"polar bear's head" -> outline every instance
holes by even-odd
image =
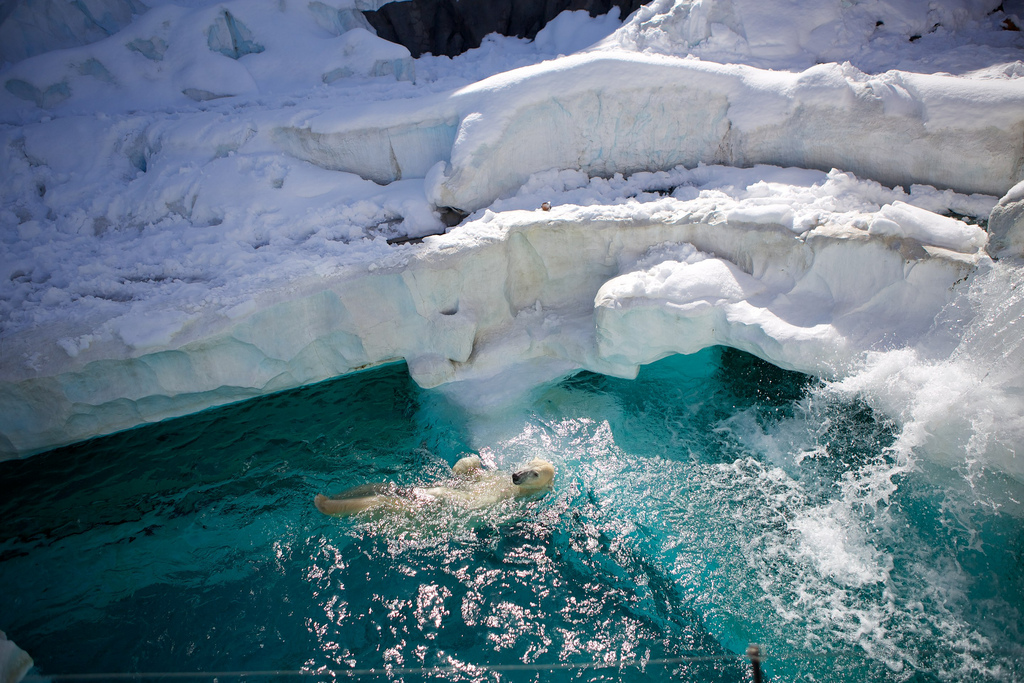
[[[555,471],[552,462],[536,458],[523,468],[513,473],[512,482],[520,488],[521,493],[528,495],[550,487],[553,481]]]

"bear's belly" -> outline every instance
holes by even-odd
[[[514,497],[515,487],[510,483],[482,481],[469,483],[464,487],[459,488],[443,487],[414,487],[412,496],[415,500],[426,502],[443,501],[452,503],[466,508],[473,509],[490,506],[507,499]]]

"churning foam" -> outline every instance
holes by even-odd
[[[975,276],[956,297],[929,336],[917,347],[870,354],[861,370],[830,386],[837,391],[854,393],[863,397],[872,407],[896,419],[903,426],[894,447],[906,458],[922,457],[967,471],[994,468],[1024,483],[1024,454],[1016,454],[1024,441],[1024,268],[999,263]],[[937,354],[950,337],[951,327],[959,340],[949,353]]]

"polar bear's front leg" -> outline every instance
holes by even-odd
[[[473,474],[482,470],[482,464],[481,460],[477,455],[463,457],[452,466],[453,474],[463,476]]]

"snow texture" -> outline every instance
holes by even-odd
[[[540,381],[579,367],[627,377],[635,375],[639,363],[721,342],[751,351],[782,366],[825,375],[836,374],[861,351],[894,337],[909,343],[926,332],[946,302],[950,286],[986,258],[975,227],[903,203],[903,212],[914,217],[917,234],[877,235],[872,231],[886,210],[864,195],[933,203],[944,194],[920,187],[916,197],[844,174],[764,167],[741,171],[721,166],[605,180],[567,171],[531,179],[522,193],[448,235],[426,238],[424,246],[379,247],[372,261],[302,275],[231,308],[197,303],[167,309],[131,301],[98,315],[83,335],[58,318],[14,335],[6,349],[24,363],[11,367],[2,391],[4,432],[15,451],[32,450],[33,440],[83,439],[102,425],[109,430],[331,377],[370,365],[405,359],[415,380],[426,387],[455,382],[472,383],[510,373]],[[994,200],[946,195],[950,199],[992,206]],[[554,207],[540,212],[538,188]],[[669,197],[650,189],[673,190]]]
[[[168,4],[201,4],[205,3],[169,2],[165,0],[81,0],[71,2],[64,0],[9,0],[0,10],[0,64],[17,62],[29,57],[58,49],[71,48],[99,41],[124,29],[138,16],[146,12],[152,7]],[[341,33],[356,26],[370,27],[359,13],[364,10],[375,10],[387,2],[400,2],[404,0],[313,0],[308,6],[325,28]],[[155,57],[162,52],[159,44],[142,40],[133,48]],[[229,29],[226,20],[221,30],[240,31],[237,26]]]
[[[856,1],[831,0],[809,3],[788,1],[762,2],[755,0],[697,0],[690,2],[654,0],[635,13],[627,25],[606,40],[605,45],[643,52],[679,56],[693,55],[707,61],[744,64],[769,69],[804,69],[816,64],[849,62],[865,72],[876,73],[893,69],[915,72],[964,74],[1008,64],[1015,69],[1020,58],[1019,45],[1011,32],[993,33],[991,29],[1007,19],[1019,20],[1016,14],[1002,11],[1006,6],[1015,11],[1019,3],[990,0],[948,0],[926,3],[915,0]]]
[[[990,252],[994,257],[1009,257],[1024,258],[1024,181],[1016,185],[1001,199],[996,207],[992,210],[989,221],[989,232],[991,233]]]
[[[628,377],[655,358],[721,343],[745,349],[781,366],[839,379],[855,376],[866,354],[927,347],[964,278],[1014,265],[1021,254],[1024,147],[1024,40],[1001,23],[1011,18],[984,3],[930,2],[815,3],[813,12],[793,3],[655,1],[625,20],[564,12],[530,41],[493,36],[460,58],[421,57],[372,35],[352,2],[151,2],[100,38],[76,34],[75,45],[48,43],[23,27],[46,18],[45,3],[19,3],[0,27],[23,26],[18,39],[40,51],[0,70],[0,454],[10,457],[403,359],[414,379],[480,408],[579,368]],[[467,213],[470,219],[446,233],[446,218]]]

